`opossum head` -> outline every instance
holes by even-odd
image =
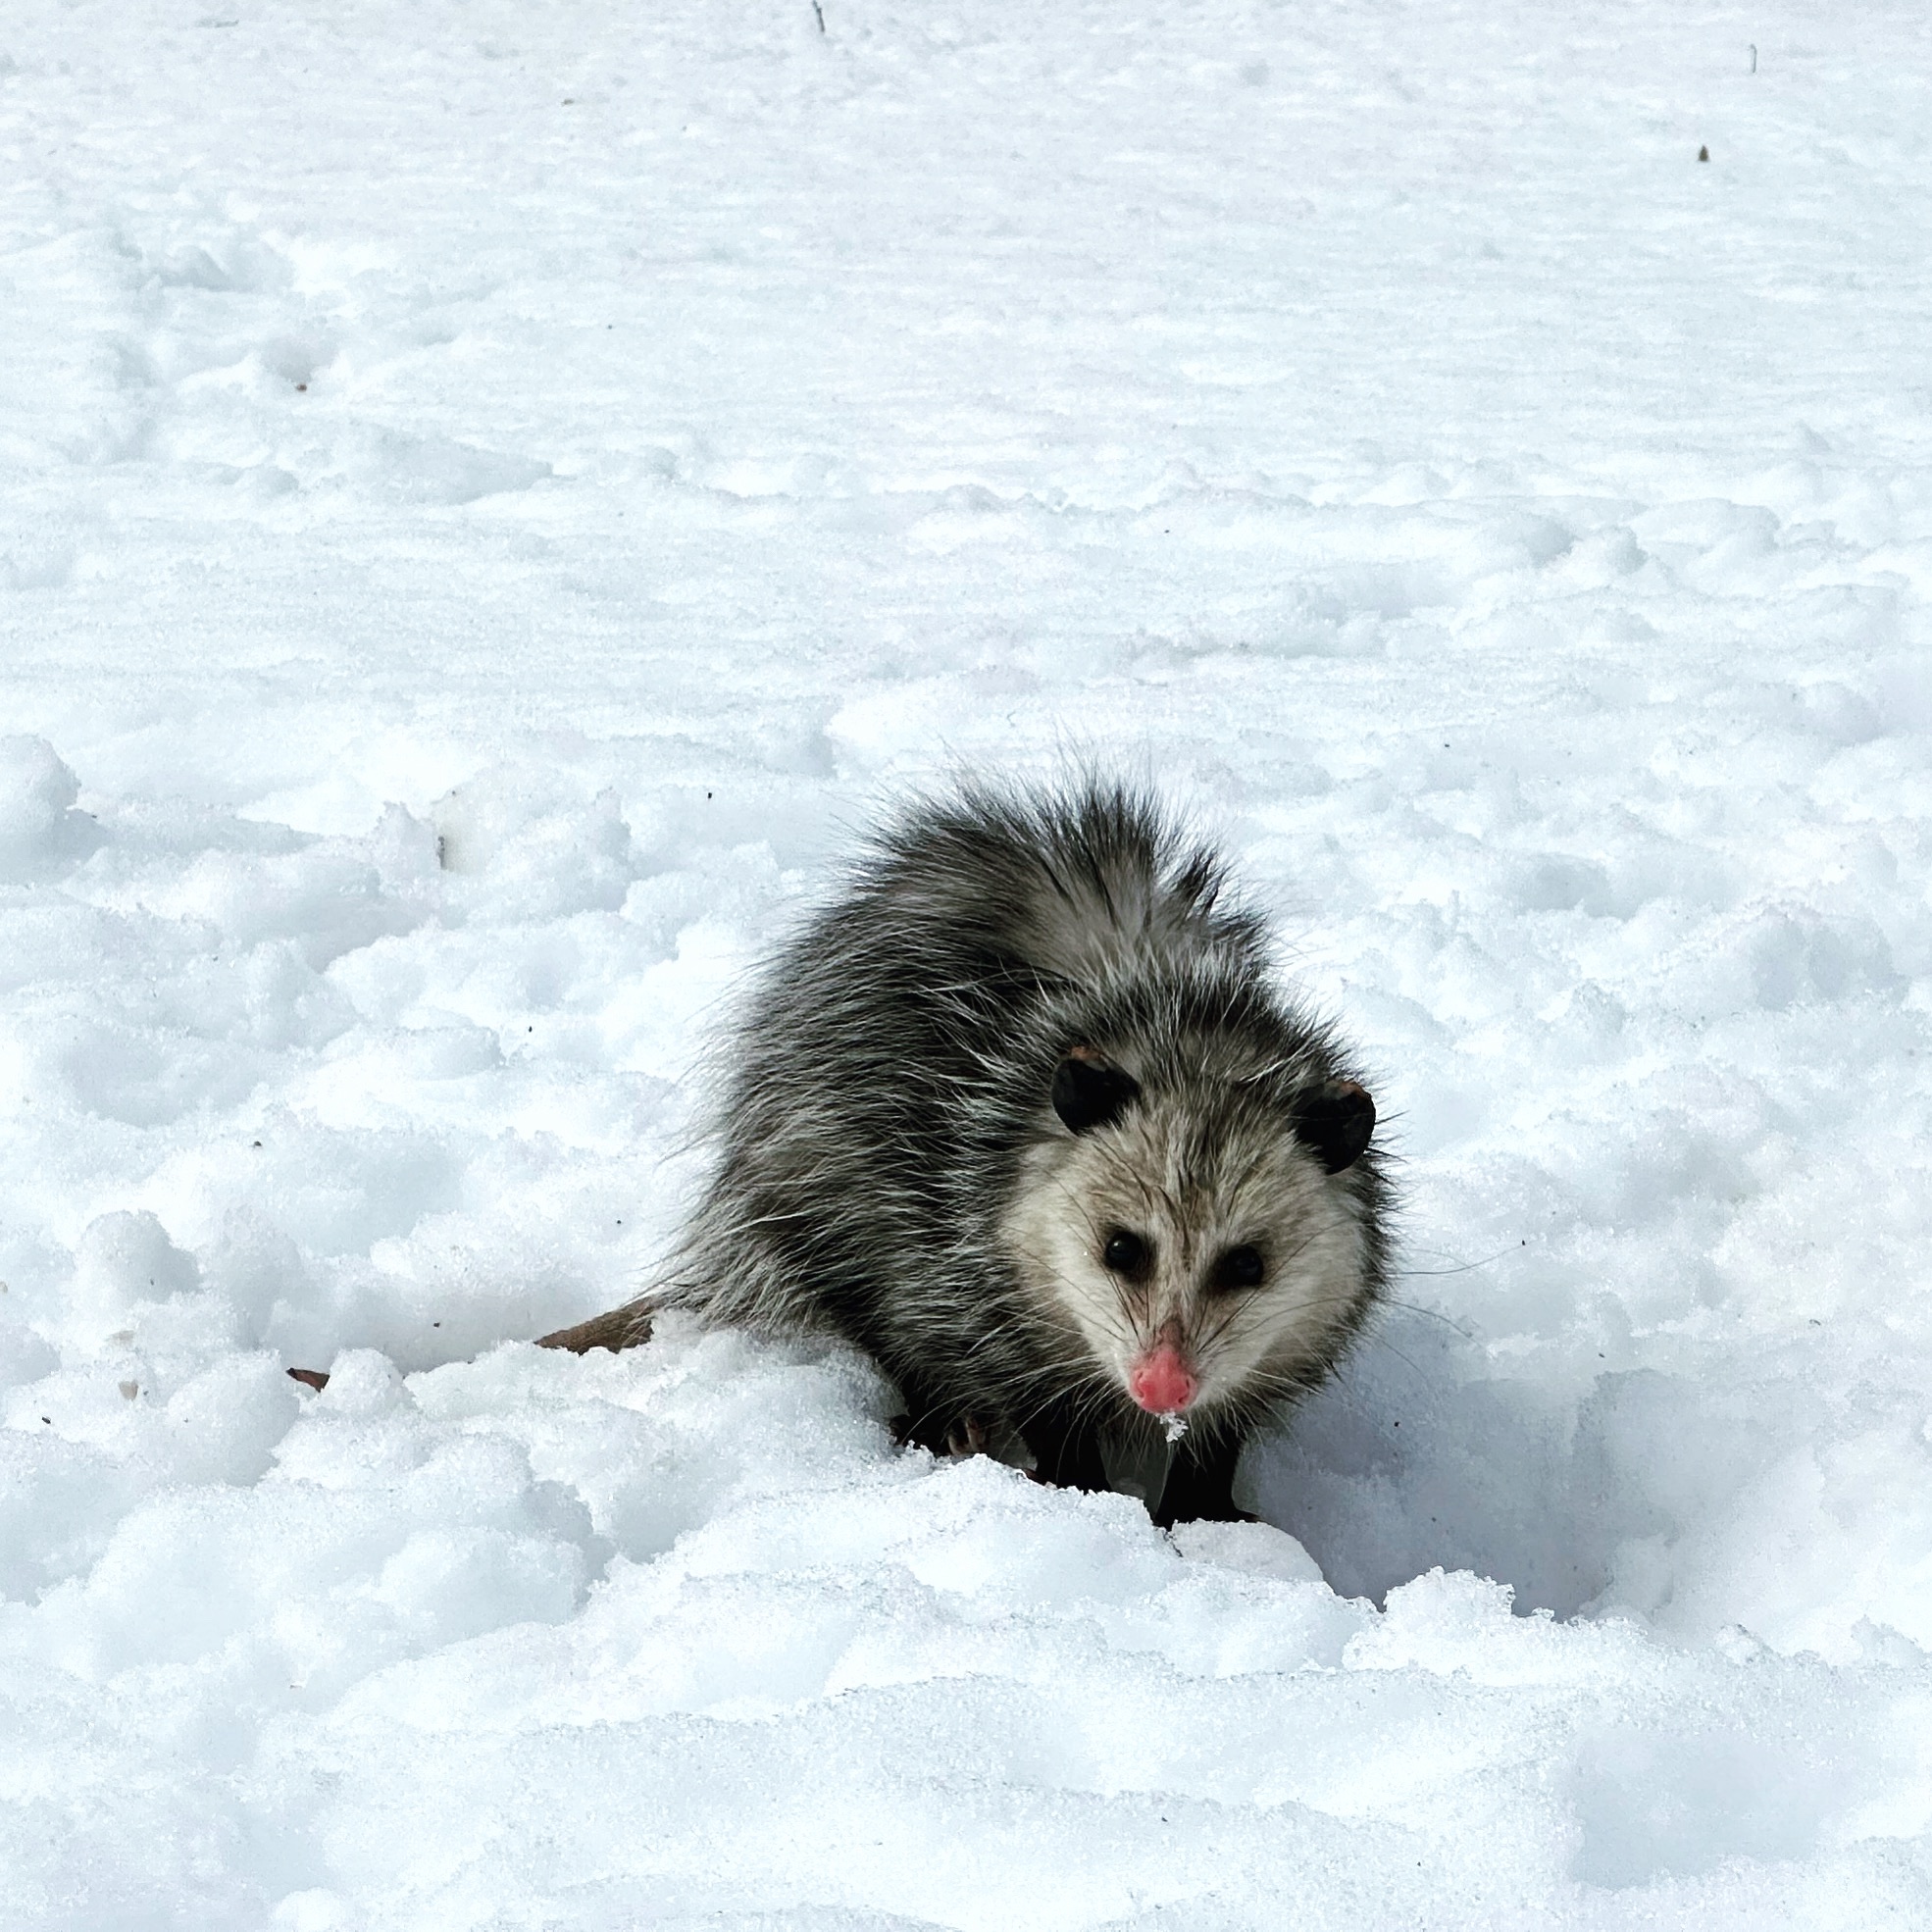
[[[1053,1119],[1027,1154],[1003,1232],[1024,1284],[1075,1333],[1095,1365],[1141,1409],[1169,1418],[1244,1410],[1313,1386],[1359,1320],[1369,1296],[1359,1171],[1376,1117],[1370,1096],[1354,1082],[1317,1077],[1285,1086],[1278,1072],[1247,1081],[1198,1074],[1147,1084],[1092,1049],[1076,1048],[1057,1068],[1050,1094]]]

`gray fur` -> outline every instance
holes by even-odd
[[[549,1340],[563,1347],[623,1347],[647,1337],[653,1312],[675,1307],[766,1333],[832,1332],[869,1351],[904,1391],[910,1437],[934,1447],[1024,1442],[1043,1476],[1097,1487],[1102,1443],[1146,1438],[1151,1424],[1126,1394],[1122,1366],[1158,1329],[1200,1364],[1201,1390],[1166,1510],[1229,1515],[1227,1486],[1242,1438],[1276,1406],[1320,1383],[1384,1288],[1390,1189],[1377,1147],[1325,1172],[1322,1109],[1355,1106],[1362,1135],[1374,1116],[1332,1031],[1271,985],[1263,921],[1232,901],[1223,865],[1140,793],[1092,782],[1059,791],[969,788],[912,808],[859,860],[842,890],[774,959],[730,1044],[714,1180],[666,1274],[637,1303]],[[1117,1116],[1071,1133],[1051,1103],[1055,1074],[1070,1054],[1139,1092]],[[1134,1223],[1155,1243],[1159,1265],[1132,1284],[1101,1267],[1109,1232]],[[1249,1241],[1268,1256],[1261,1287],[1217,1292],[1210,1278],[1233,1241]]]

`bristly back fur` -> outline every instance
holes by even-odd
[[[1233,899],[1223,863],[1139,791],[1092,781],[1052,791],[972,786],[909,809],[859,860],[840,892],[778,954],[729,1045],[713,1182],[664,1278],[637,1304],[555,1339],[565,1346],[624,1346],[668,1306],[767,1332],[831,1331],[867,1349],[901,1386],[913,1438],[935,1447],[1022,1442],[1044,1477],[1102,1484],[1106,1444],[1148,1432],[1170,1386],[1190,1424],[1159,1515],[1234,1513],[1227,1490],[1242,1438],[1272,1407],[1319,1383],[1384,1288],[1389,1186],[1371,1135],[1375,1111],[1329,1029],[1274,990],[1264,922]]]

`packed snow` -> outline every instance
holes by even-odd
[[[0,42],[0,1924],[40,1929],[896,1928],[1921,1927],[1932,1923],[1932,27],[1921,5],[1111,0],[673,0],[647,9],[478,0],[84,0],[9,9]],[[1402,1170],[1404,1267],[1396,1301],[1339,1380],[1243,1466],[1257,1522],[1156,1532],[1138,1503],[892,1447],[892,1391],[861,1359],[671,1324],[645,1350],[571,1358],[528,1341],[634,1294],[702,1182],[706,1052],[751,966],[801,916],[876,811],[955,770],[1055,773],[1084,758],[1153,782],[1225,844],[1282,928],[1285,969],[1360,1041]]]

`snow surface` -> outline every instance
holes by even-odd
[[[947,1928],[1932,1925],[1932,26],[1923,8],[1625,4],[822,0],[656,5],[26,0],[0,21],[0,1924],[46,1928]],[[632,1357],[560,1358],[518,1341],[626,1296],[692,1196],[694,1073],[708,1028],[877,805],[955,763],[1046,771],[1079,752],[1151,776],[1222,835],[1282,920],[1301,981],[1362,1039],[1405,1162],[1409,1274],[1347,1375],[1244,1470],[1270,1523],[1155,1533],[1137,1506],[892,1449],[890,1394],[861,1362],[677,1329]]]

